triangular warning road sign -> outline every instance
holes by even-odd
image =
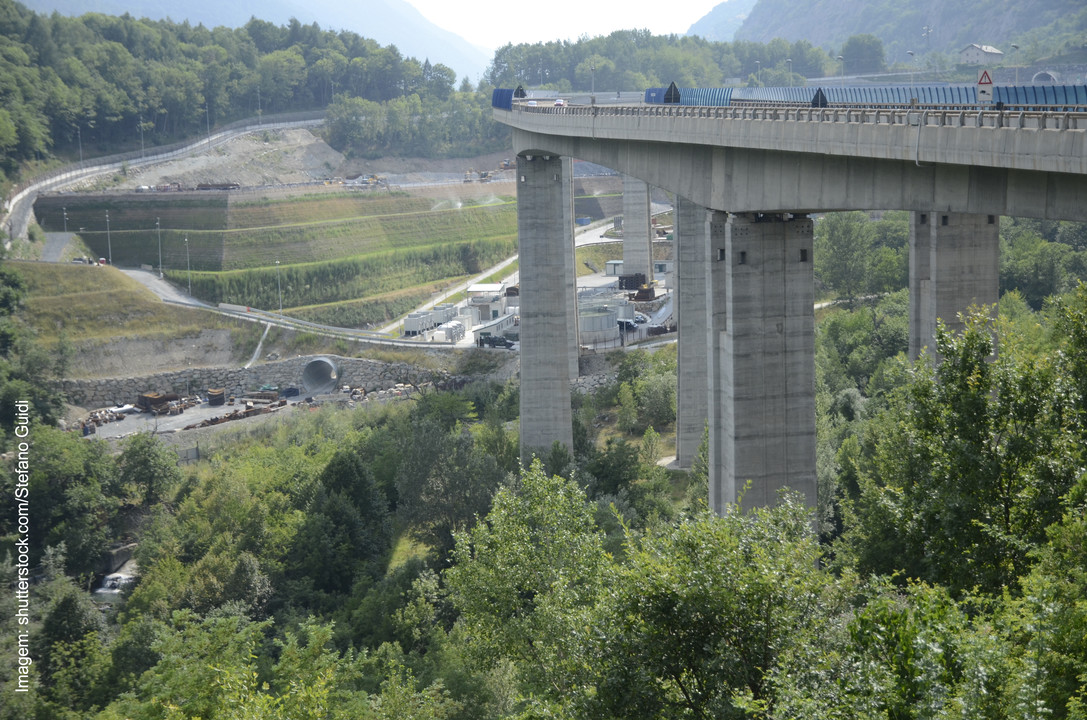
[[[980,85],[992,85],[993,83],[989,74],[988,70],[983,70],[980,75],[977,84]]]

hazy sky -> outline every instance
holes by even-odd
[[[473,44],[492,50],[508,43],[532,43],[566,39],[575,40],[582,35],[595,36],[608,34],[614,30],[648,29],[655,35],[685,33],[692,24],[707,14],[720,0],[672,0],[666,3],[598,1],[594,0],[538,0],[527,2],[515,0],[463,0],[457,3],[446,0],[407,0],[434,24],[461,36]]]

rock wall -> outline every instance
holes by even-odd
[[[58,386],[71,404],[90,409],[135,402],[140,394],[146,392],[177,393],[181,395],[205,395],[208,388],[224,388],[227,395],[241,396],[264,385],[299,388],[302,395],[306,394],[302,379],[303,370],[307,364],[321,357],[332,361],[339,370],[338,384],[364,388],[368,391],[388,389],[399,383],[418,383],[437,380],[452,381],[445,373],[436,378],[435,373],[404,363],[386,363],[365,359],[323,355],[319,356],[305,356],[243,368],[207,367],[135,377],[74,380],[62,380]]]
[[[265,363],[248,368],[206,367],[134,377],[69,380],[62,380],[58,385],[69,403],[88,409],[104,408],[126,403],[134,403],[142,392],[156,392],[204,396],[209,388],[224,388],[227,395],[241,396],[264,385],[272,385],[281,388],[296,387],[305,395],[302,374],[307,364],[322,357],[330,360],[339,370],[338,384],[364,388],[369,392],[389,389],[400,383],[443,382],[457,385],[468,379],[452,377],[444,373],[436,373],[405,363],[387,363],[366,359],[322,355],[318,356],[302,356],[286,360]],[[615,379],[613,374],[606,373],[607,363],[603,355],[581,357],[581,376],[571,381],[571,390],[590,394]],[[502,381],[516,376],[518,362],[507,364],[489,379]]]

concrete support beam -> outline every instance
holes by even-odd
[[[675,279],[676,285],[674,311],[678,321],[678,364],[680,369],[677,380],[677,463],[682,468],[690,468],[696,456],[707,421],[709,401],[708,360],[709,355],[708,310],[708,273],[710,226],[710,214],[707,209],[677,195],[675,207],[675,224],[674,243],[676,260]]]
[[[954,332],[964,329],[958,316],[972,306],[992,305],[994,317],[999,295],[999,218],[992,215],[977,215],[935,211],[929,213],[915,212],[911,214],[910,231],[910,357],[916,359],[924,348],[928,348],[930,357],[935,357],[935,331],[938,318]]]
[[[517,156],[518,217],[521,299],[520,351],[521,383],[520,401],[521,453],[526,460],[534,452],[546,452],[556,440],[572,450],[572,416],[570,400],[570,381],[576,374],[576,314],[573,273],[572,207],[572,180],[570,159],[556,156],[526,155]],[[571,313],[574,317],[574,370],[571,374]]]
[[[623,179],[623,275],[641,273],[645,275],[647,284],[653,280],[651,244],[652,236],[649,186],[643,181],[624,174]]]
[[[743,492],[742,503],[745,508],[774,504],[779,489],[789,487],[801,493],[811,507],[816,504],[814,374],[814,289],[811,220],[804,216],[746,214],[730,216],[724,224],[722,213],[714,213],[710,228],[711,334],[710,387],[710,508],[719,514]]]

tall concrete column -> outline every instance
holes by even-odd
[[[730,216],[722,231],[717,212],[711,224],[709,273],[711,282],[710,508],[719,513],[743,491],[742,503],[745,508],[775,504],[779,488],[789,487],[801,493],[811,507],[816,503],[814,373],[814,284],[812,254],[812,222],[808,217],[746,214]]]
[[[561,179],[564,186],[562,191],[564,196],[562,225],[563,235],[563,258],[565,263],[564,278],[564,292],[567,298],[566,302],[567,356],[569,363],[570,379],[578,378],[580,370],[579,365],[580,347],[579,317],[577,303],[577,278],[575,232],[575,216],[572,159],[568,157],[562,157],[560,161],[562,165]]]
[[[690,468],[696,456],[708,416],[709,397],[708,364],[709,355],[707,265],[709,258],[710,214],[707,209],[677,195],[675,206],[675,222],[674,243],[676,262],[673,312],[678,322],[677,435],[677,464],[683,468]]]
[[[570,329],[573,252],[571,215],[572,187],[569,159],[540,155],[519,155],[517,159],[518,215],[518,236],[520,259],[520,366],[521,380],[520,401],[521,455],[526,459],[534,452],[546,452],[556,440],[572,450],[572,416],[570,400]]]
[[[651,283],[653,278],[651,245],[652,238],[649,187],[645,182],[623,174],[623,274],[643,273],[647,283]]]
[[[999,222],[996,216],[953,213],[936,211],[930,213],[912,212],[910,226],[910,357],[916,359],[926,346],[931,357],[935,357],[935,331],[938,318],[952,330],[960,331],[964,328],[958,317],[972,305],[986,305],[995,307],[999,297]]]

